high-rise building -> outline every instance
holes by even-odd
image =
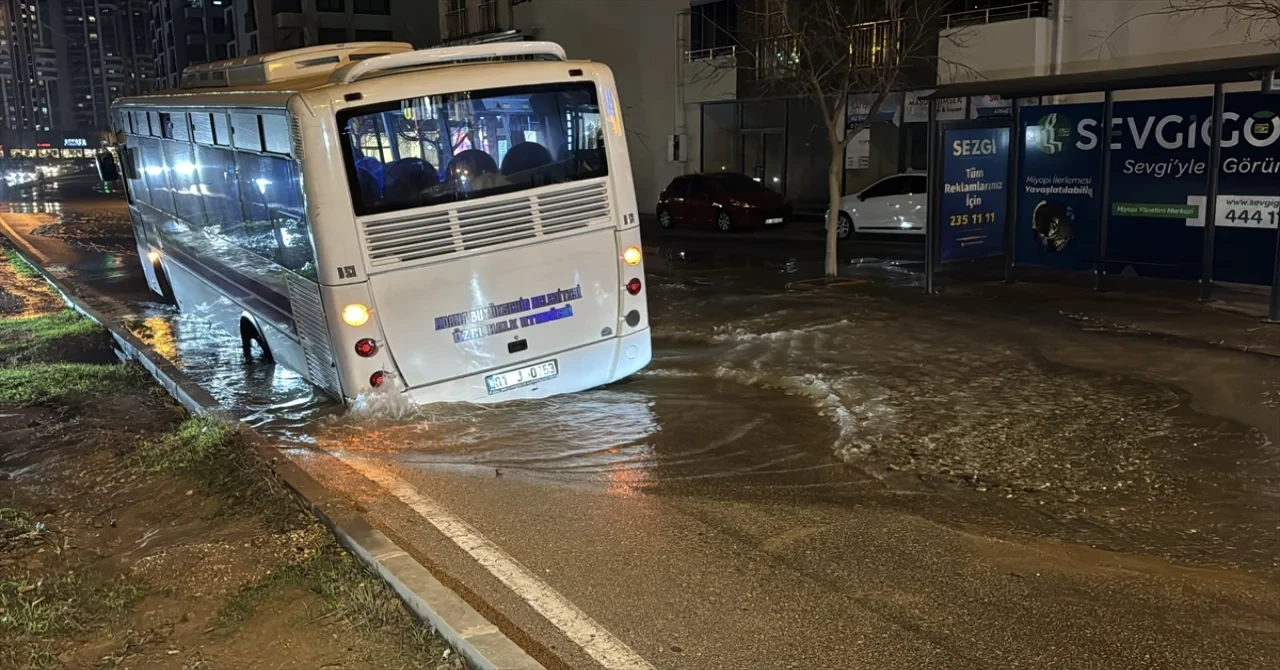
[[[0,0],[0,129],[15,131],[91,131],[107,129],[108,107],[114,98],[146,91],[151,81],[150,39],[144,0]]]
[[[47,130],[71,123],[61,106],[64,98],[60,89],[59,71],[58,52],[51,23],[60,19],[47,1],[0,0],[0,128],[19,131],[32,130]]]
[[[250,55],[317,45],[365,41],[394,41],[407,42],[419,47],[433,46],[439,42],[439,15],[435,5],[421,0],[234,0],[234,7],[228,14],[228,21],[235,25],[236,37],[232,55]]]
[[[148,33],[144,4],[139,0],[61,0],[63,17],[61,39],[70,85],[69,105],[74,126],[83,129],[100,129],[108,127],[108,112],[111,101],[118,97],[138,94],[150,88],[153,63],[145,37]]]
[[[228,11],[236,4],[231,0],[149,0],[156,88],[174,88],[179,85],[182,71],[188,66],[227,58],[232,55],[229,46],[235,39],[235,26],[227,20]]]

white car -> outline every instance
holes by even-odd
[[[858,233],[923,235],[927,217],[926,174],[917,172],[894,175],[877,181],[860,192],[842,198],[837,223],[837,235],[839,239],[846,239]]]

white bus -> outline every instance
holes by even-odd
[[[119,100],[114,106],[132,218],[150,288],[241,336],[246,359],[254,349],[347,402],[375,387],[405,393],[413,402],[458,401],[487,402],[579,391],[628,377],[649,363],[651,353],[636,202],[616,88],[610,69],[598,63],[566,60],[562,48],[552,43],[524,42],[421,50],[399,43],[360,43],[316,47],[189,67],[181,90]]]

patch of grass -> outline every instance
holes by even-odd
[[[50,579],[25,577],[0,582],[0,631],[25,636],[45,637],[70,634],[105,622],[132,609],[146,592],[142,587],[125,575],[102,579],[83,573],[73,573]]]
[[[138,376],[131,368],[119,365],[104,365],[77,363],[35,363],[13,368],[0,368],[0,402],[6,402],[26,404],[43,403],[64,399],[72,395],[98,393],[124,387],[136,381]]]
[[[302,562],[287,565],[256,581],[247,585],[225,599],[217,614],[216,625],[227,626],[242,623],[252,617],[257,608],[261,603],[278,595],[288,588],[300,586],[306,581],[309,562]]]
[[[38,645],[33,643],[23,644],[14,643],[0,647],[0,668],[34,668],[39,669],[61,667],[62,665],[57,656]]]
[[[222,465],[233,470],[239,462],[244,449],[235,443],[233,427],[228,422],[212,416],[200,415],[187,418],[173,431],[156,440],[145,442],[134,455],[137,466],[144,472],[151,473],[185,474],[199,472],[209,474],[208,465]]]
[[[12,249],[6,248],[4,251],[4,259],[12,268],[17,275],[23,278],[31,280],[38,281],[43,284],[46,283],[42,275],[33,268]]]
[[[160,438],[142,443],[133,456],[134,465],[144,473],[179,475],[195,481],[208,490],[228,497],[222,510],[247,514],[260,514],[271,528],[290,529],[295,527],[301,512],[269,470],[237,437],[231,424],[217,417],[201,415],[187,418],[176,429]]]
[[[317,549],[298,562],[278,570],[264,578],[248,585],[226,599],[217,617],[223,626],[243,623],[251,618],[259,605],[290,588],[302,588],[318,595],[325,609],[323,616],[341,616],[346,624],[372,637],[393,641],[412,658],[439,657],[445,646],[434,632],[414,619],[404,608],[399,599],[378,578],[338,547],[330,544]]]
[[[38,359],[59,347],[75,346],[75,340],[86,341],[92,338],[102,338],[106,331],[101,326],[69,309],[64,309],[48,314],[0,319],[0,359],[17,358]]]
[[[30,515],[23,511],[13,508],[0,508],[0,529],[8,529],[22,531],[30,530],[32,526]]]

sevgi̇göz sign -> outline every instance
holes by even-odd
[[[1189,279],[1199,277],[1212,126],[1212,99],[1206,97],[1116,102],[1111,137],[1111,182],[1106,257],[1114,272],[1124,267],[1142,275]],[[1101,180],[1102,107],[1098,103],[1024,107],[1016,254],[1018,263],[1076,270],[1092,269],[1098,250]],[[1277,224],[1280,220],[1280,130],[1274,109],[1280,100],[1257,92],[1226,95],[1215,227],[1214,279],[1261,284],[1270,284]]]
[[[1004,234],[1006,222],[1009,155],[1009,130],[1006,126],[980,128],[951,128],[944,130],[942,146],[942,188],[940,196],[940,254],[943,261],[968,260],[1003,254],[1004,248]]]

